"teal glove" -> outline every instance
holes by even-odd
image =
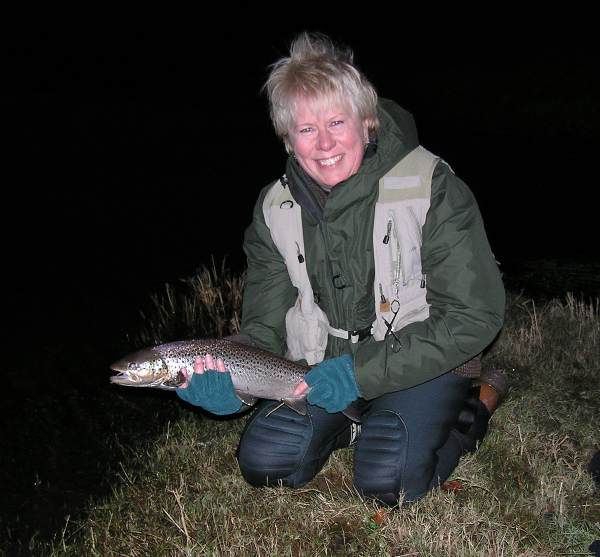
[[[178,388],[176,392],[180,398],[196,406],[200,406],[210,412],[217,415],[226,415],[236,413],[241,409],[243,404],[235,393],[234,387],[229,372],[224,372],[213,370],[208,370],[203,373],[192,373],[187,388]]]
[[[346,409],[360,394],[354,375],[353,359],[350,355],[346,354],[340,357],[325,360],[305,374],[304,380],[311,388],[306,399],[309,403],[323,408],[330,413],[340,412]]]

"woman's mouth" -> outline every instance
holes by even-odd
[[[325,167],[330,167],[334,165],[338,162],[343,158],[343,154],[341,154],[330,158],[324,159],[320,159],[317,161],[320,166]]]

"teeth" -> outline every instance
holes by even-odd
[[[321,166],[331,166],[338,162],[342,157],[344,155],[339,155],[328,159],[320,160],[318,161]]]

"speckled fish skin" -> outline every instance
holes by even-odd
[[[267,351],[225,339],[198,339],[200,340],[178,341],[144,349],[134,353],[111,365],[111,369],[121,373],[110,378],[111,382],[121,385],[143,387],[153,387],[174,390],[186,380],[180,370],[185,367],[189,372],[193,371],[195,358],[202,358],[209,354],[215,358],[221,358],[230,374],[236,392],[244,402],[251,403],[257,398],[263,398],[291,402],[295,401],[304,402],[305,396],[299,397],[293,395],[294,388],[301,382],[309,367],[285,359]]]

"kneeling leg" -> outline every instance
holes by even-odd
[[[308,404],[307,413],[304,417],[284,405],[276,409],[279,403],[271,401],[263,401],[259,406],[247,425],[242,435],[238,449],[238,461],[242,475],[253,486],[280,485],[291,487],[298,487],[310,481],[321,469],[336,446],[337,438],[347,430],[350,420],[340,413],[330,414],[324,410]]]
[[[405,502],[415,501],[425,494],[439,482],[438,452],[449,440],[451,431],[468,395],[470,380],[448,373],[423,384],[401,391],[386,394],[374,400],[363,419],[361,435],[356,446],[354,464],[355,486],[363,495],[374,498],[387,505],[396,505],[403,493]]]
[[[400,415],[392,411],[382,410],[363,417],[360,436],[357,443],[354,455],[354,482],[357,489],[362,495],[372,498],[391,506],[397,504],[402,484],[402,480],[406,464],[408,444],[408,430]]]

